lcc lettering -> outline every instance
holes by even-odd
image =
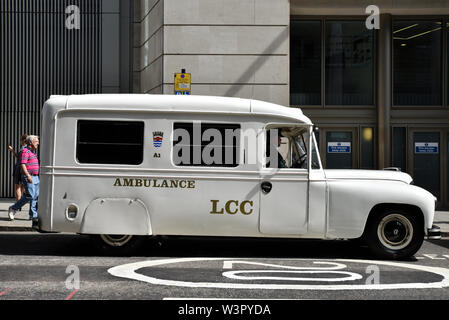
[[[230,200],[225,203],[224,206],[220,204],[220,200],[210,200],[211,202],[212,207],[210,213],[211,214],[224,214],[224,211],[225,212],[232,215],[236,214],[239,212],[242,214],[247,215],[251,214],[253,211],[253,201],[247,200],[240,202],[237,200]]]

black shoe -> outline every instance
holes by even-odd
[[[32,229],[39,230],[39,223],[38,219],[32,219]]]

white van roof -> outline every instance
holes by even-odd
[[[87,95],[80,95],[60,96],[52,95],[46,103],[54,105],[59,103],[59,107],[67,109],[90,109],[113,110],[155,111],[159,112],[164,111],[183,112],[187,113],[194,112],[238,114],[250,113],[256,115],[271,116],[285,118],[306,124],[311,125],[312,123],[309,118],[305,116],[299,108],[292,108],[257,100],[226,97],[188,95],[164,95],[142,94],[89,94]],[[62,101],[65,101],[65,106],[60,105]]]

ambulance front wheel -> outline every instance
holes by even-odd
[[[424,220],[422,216],[414,210],[393,207],[373,215],[369,218],[367,227],[364,234],[364,238],[369,248],[376,257],[382,259],[396,259],[396,260],[408,258],[415,254],[421,248],[424,238]]]
[[[143,244],[145,237],[141,236],[129,235],[110,235],[103,234],[99,235],[91,235],[95,246],[101,253],[108,255],[128,255],[136,253]]]

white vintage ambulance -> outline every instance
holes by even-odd
[[[412,179],[408,174],[387,170],[374,171],[360,170],[323,170],[317,149],[312,122],[298,108],[290,108],[255,100],[218,97],[130,94],[102,95],[51,96],[45,103],[42,114],[41,159],[39,210],[39,229],[49,232],[69,232],[92,235],[99,246],[113,254],[133,249],[144,236],[172,235],[193,236],[301,238],[326,239],[363,239],[376,257],[398,260],[412,255],[421,247],[424,237],[435,239],[439,237],[439,229],[433,225],[435,197],[425,190],[411,184]]]

